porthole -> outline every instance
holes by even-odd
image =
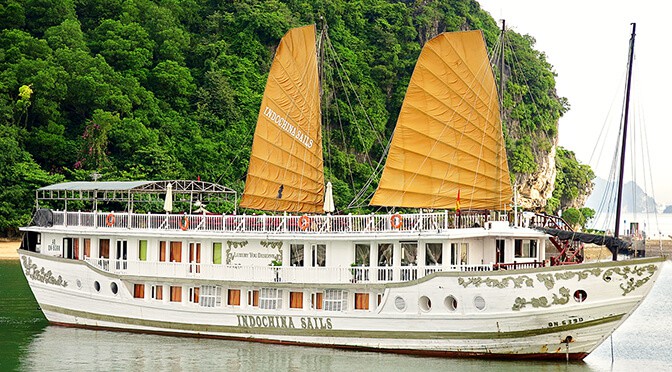
[[[449,296],[447,296],[444,301],[444,304],[448,310],[453,311],[454,311],[457,309],[458,303],[455,297],[451,295]]]
[[[100,292],[101,287],[99,282],[98,281],[94,281],[94,288],[96,292]]]
[[[394,301],[396,309],[400,311],[404,311],[406,308],[406,303],[404,299],[402,297],[398,296],[397,296]]]
[[[573,295],[576,302],[582,302],[586,300],[587,296],[587,295],[586,291],[582,290],[578,290],[574,292],[574,295]]]
[[[486,306],[486,304],[484,298],[480,296],[476,296],[474,299],[474,306],[479,310],[484,310]]]
[[[81,281],[82,280],[78,279],[77,278],[76,283],[77,288],[81,289],[82,285]]]
[[[431,310],[431,300],[426,296],[421,296],[418,303],[421,310],[425,312],[427,312]]]
[[[112,293],[116,295],[118,291],[118,287],[116,283],[114,282],[113,281],[110,285],[110,290],[111,288]]]

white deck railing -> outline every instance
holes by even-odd
[[[197,278],[202,279],[261,282],[306,283],[324,284],[349,283],[398,282],[414,280],[435,272],[446,271],[489,271],[493,270],[493,265],[471,265],[429,266],[422,268],[415,266],[389,267],[295,267],[273,266],[253,266],[189,263],[113,260],[102,258],[93,258],[85,257],[84,261],[94,267],[107,272],[144,277],[165,277],[183,279]]]
[[[483,226],[489,221],[507,221],[506,213],[501,215],[469,212],[458,215],[454,212],[405,214],[395,215],[391,214],[373,215],[306,215],[302,216],[286,215],[281,216],[263,215],[228,215],[146,214],[103,212],[75,212],[53,211],[53,226],[59,226],[96,228],[105,229],[116,228],[139,229],[154,229],[235,233],[240,232],[255,232],[267,234],[280,233],[321,233],[399,232],[435,231],[449,229]]]

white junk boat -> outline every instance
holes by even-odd
[[[44,314],[51,323],[70,326],[407,353],[438,356],[466,356],[503,358],[582,359],[595,349],[635,310],[652,288],[663,259],[644,259],[616,262],[583,263],[576,243],[551,237],[533,226],[564,228],[561,218],[528,214],[518,226],[507,220],[512,196],[494,80],[481,31],[443,33],[425,44],[410,83],[373,205],[418,208],[419,214],[324,215],[325,188],[322,161],[319,94],[314,25],[290,30],[281,41],[273,63],[260,110],[242,207],[283,213],[271,215],[210,214],[190,201],[215,203],[237,195],[229,188],[201,181],[67,182],[37,190],[38,209],[31,225],[22,229],[24,237],[19,254],[25,275]],[[146,213],[148,206],[161,206],[170,211],[179,207],[184,213]],[[557,248],[562,253],[546,261],[546,253]]]

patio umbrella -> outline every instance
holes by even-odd
[[[331,182],[327,182],[325,195],[324,200],[324,211],[327,213],[333,213],[335,209],[333,198],[333,193],[332,186]]]
[[[172,184],[170,182],[167,186],[165,199],[163,208],[167,213],[172,212],[173,206],[173,205]]]

